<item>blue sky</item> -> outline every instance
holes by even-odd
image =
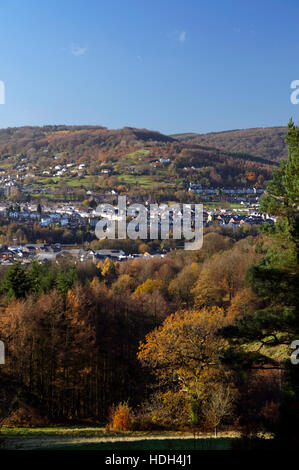
[[[165,133],[186,132],[207,132],[250,127],[285,125],[291,115],[297,123],[299,119],[299,106],[290,103],[290,83],[299,78],[299,0],[142,0],[0,0],[0,79],[6,86],[6,103],[0,106],[0,127],[51,124],[98,124],[113,128],[128,126],[141,127],[158,130]]]

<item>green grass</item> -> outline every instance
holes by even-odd
[[[173,183],[170,183],[164,180],[159,181],[155,181],[154,178],[148,175],[142,175],[126,174],[122,174],[118,176],[118,180],[120,183],[134,185],[138,184],[140,186],[144,188],[153,188],[158,186],[161,187],[170,188],[174,186]]]
[[[72,178],[68,176],[53,177],[47,176],[49,177],[39,177],[37,181],[36,179],[36,184],[42,185],[45,187],[51,187],[52,184],[60,183],[64,183],[69,186],[77,187],[82,186],[86,186],[86,187],[90,185],[90,180],[92,177],[92,175],[87,175],[81,178],[77,177],[72,177]],[[47,181],[52,180],[51,184]]]
[[[0,428],[0,438],[40,438],[57,436],[64,437],[66,436],[71,437],[75,436],[76,437],[84,436],[86,437],[105,436],[105,428],[98,426],[92,426],[88,427],[84,426],[69,426],[65,427],[59,426],[50,426],[52,427],[30,428],[24,427],[16,428],[4,427]],[[120,433],[112,433],[112,437],[117,435]]]
[[[0,168],[6,169],[10,169],[15,163],[16,162],[10,161],[8,159],[6,160],[1,160],[0,163]]]
[[[150,177],[150,176],[145,175],[137,176],[139,175],[127,174],[123,174],[119,176],[118,177],[118,181],[121,183],[135,185],[137,184],[143,187],[147,187],[147,188],[153,185],[153,183]]]
[[[106,431],[105,428],[98,426],[91,427],[81,426],[54,427],[36,428],[0,428],[0,447],[3,449],[10,449],[15,450],[19,449],[30,450],[34,449],[67,450],[191,450],[195,449],[206,450],[224,450],[229,449],[233,437],[225,437],[213,438],[204,436],[194,439],[190,433],[163,431],[130,431],[126,432]]]
[[[76,177],[72,178],[66,178],[62,180],[63,182],[69,186],[76,187],[85,186],[83,187],[89,188],[91,184],[90,180],[91,176],[89,175],[88,175],[81,178]]]
[[[42,185],[46,188],[49,187],[50,187],[54,184],[58,183],[59,179],[58,177],[53,177],[49,176],[47,177],[39,177],[35,182],[35,184]],[[48,181],[51,180],[51,182]]]
[[[282,360],[288,360],[290,356],[290,346],[286,344],[282,344],[274,346],[270,346],[264,345],[261,348],[261,343],[259,342],[254,342],[242,347],[246,351],[251,351],[255,352],[258,351],[265,356],[277,361]],[[265,338],[265,340],[273,341],[273,337],[269,336],[268,338]],[[279,337],[279,333],[276,335]]]
[[[207,207],[211,209],[223,208],[225,205],[225,208],[230,209],[240,209],[244,210],[244,205],[238,204],[239,203],[234,203],[224,202],[226,203],[220,202],[218,202],[214,201],[216,202],[203,202],[204,207]]]
[[[145,157],[150,153],[149,150],[144,149],[140,149],[136,151],[126,155],[126,157],[131,158],[129,159],[133,159],[135,158],[139,160],[143,160],[144,158]]]
[[[121,442],[120,441],[112,442],[90,443],[83,444],[83,443],[64,445],[41,447],[38,450],[95,450],[116,451],[139,450],[159,450],[163,451],[172,450],[229,450],[232,438],[204,438],[202,439],[175,439],[153,440],[145,440]]]

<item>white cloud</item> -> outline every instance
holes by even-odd
[[[186,38],[186,31],[181,31],[183,32],[180,32],[179,36],[179,40],[181,43],[185,42]]]
[[[87,48],[86,47],[82,47],[73,45],[71,48],[71,54],[75,56],[81,56],[85,54],[87,50]]]

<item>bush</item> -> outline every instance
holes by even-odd
[[[133,429],[133,425],[134,421],[132,411],[127,402],[119,403],[116,407],[113,405],[110,411],[109,423],[108,428],[109,430],[124,431],[128,431]]]
[[[148,431],[153,430],[165,430],[182,429],[187,424],[189,424],[189,403],[186,399],[185,393],[170,391],[163,393],[158,392],[153,394],[148,401],[138,408],[134,418],[134,430],[144,430]]]

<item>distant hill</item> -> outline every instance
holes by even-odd
[[[212,147],[216,147],[222,150],[237,153],[244,153],[254,155],[278,162],[279,160],[287,158],[287,148],[284,139],[286,131],[286,127],[271,127],[267,128],[257,128],[234,130],[214,133],[202,134],[191,133],[183,134],[178,134],[171,136],[181,142],[198,144]]]
[[[67,152],[72,151],[76,154],[89,153],[100,149],[107,153],[112,149],[119,148],[119,149],[139,147],[146,144],[151,145],[161,143],[173,142],[174,139],[155,131],[126,127],[122,129],[110,130],[104,127],[98,126],[69,126],[60,125],[56,126],[30,127],[30,126],[14,128],[9,128],[0,130],[0,155],[12,155],[20,153],[37,155],[40,151],[57,152]]]
[[[90,188],[91,186],[117,188],[120,183],[125,186],[124,190],[134,190],[140,188],[149,191],[154,187],[174,190],[187,189],[190,181],[197,182],[206,187],[256,186],[263,187],[272,174],[273,166],[277,165],[278,159],[286,157],[286,148],[283,142],[284,128],[252,129],[202,135],[196,134],[183,134],[172,136],[164,135],[156,131],[127,127],[120,129],[108,129],[102,126],[81,126],[49,125],[41,127],[30,126],[0,130],[0,168],[3,174],[15,176],[29,175],[26,181],[31,179],[38,188],[44,184],[49,186],[63,182],[72,187]],[[73,169],[80,165],[85,170],[78,172],[69,169],[62,175],[56,175],[53,168],[65,166],[69,163]],[[92,176],[101,176],[96,181],[90,181]],[[114,178],[106,181],[110,176]]]

